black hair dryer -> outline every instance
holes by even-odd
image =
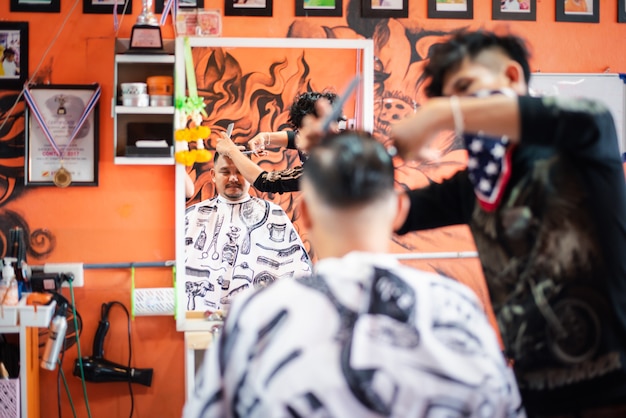
[[[102,306],[102,313],[100,322],[94,338],[93,347],[93,355],[90,357],[82,357],[82,365],[85,381],[97,383],[118,382],[130,382],[139,384],[150,387],[152,382],[153,368],[147,368],[140,369],[136,368],[130,368],[104,359],[103,354],[103,349],[104,339],[109,328],[108,311],[113,303],[104,303]],[[81,378],[81,359],[76,359],[73,375]]]

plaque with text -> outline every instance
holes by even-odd
[[[37,85],[29,87],[25,95],[27,103],[26,124],[26,134],[25,183],[29,186],[36,185],[66,187],[72,185],[87,185],[94,186],[98,184],[98,103],[100,88],[96,83],[88,85]]]

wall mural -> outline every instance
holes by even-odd
[[[0,256],[11,254],[11,229],[20,228],[23,232],[23,236],[28,238],[23,243],[27,256],[40,259],[50,254],[55,248],[55,237],[50,231],[41,229],[31,230],[26,219],[21,215],[7,208],[10,202],[15,200],[27,192],[24,187],[24,169],[25,105],[23,99],[14,107],[20,93],[16,91],[0,91],[0,243]]]

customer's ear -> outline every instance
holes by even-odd
[[[394,219],[393,226],[393,230],[396,231],[400,229],[404,224],[408,215],[410,207],[410,200],[408,196],[405,192],[399,192],[396,197],[397,199],[397,206],[396,215]]]

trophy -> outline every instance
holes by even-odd
[[[129,49],[134,50],[163,50],[163,42],[160,27],[156,18],[152,12],[152,0],[143,0],[143,6],[142,11],[137,18],[137,22],[132,29],[129,45]]]

